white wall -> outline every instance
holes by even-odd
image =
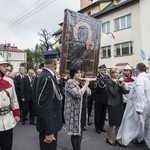
[[[140,0],[140,16],[141,32],[141,47],[150,57],[150,18],[149,20],[150,16],[150,0]],[[144,61],[147,65],[148,63],[147,59],[146,61]]]
[[[9,51],[8,53],[12,54],[11,55],[11,57],[8,57],[8,61],[13,65],[13,72],[19,71],[18,70],[21,63],[25,63],[27,59],[26,54],[27,53],[21,52],[15,52]],[[7,56],[5,52],[4,55],[5,60],[7,60]]]
[[[109,45],[111,45],[111,51],[112,57],[110,58],[100,59],[99,65],[100,64],[106,64],[107,67],[114,67],[116,64],[121,63],[128,63],[132,66],[135,67],[137,63],[138,63],[141,61],[140,52],[140,47],[142,47],[144,49],[150,48],[150,44],[148,36],[150,35],[150,30],[148,31],[147,31],[150,26],[150,20],[145,16],[148,16],[150,9],[148,11],[148,6],[150,6],[150,0],[143,0],[146,1],[145,3],[141,0],[141,2],[142,6],[139,5],[139,3],[132,5],[120,10],[110,13],[106,16],[99,19],[103,22],[104,22],[110,21],[110,29],[113,34],[114,34],[115,38],[115,40],[111,38],[111,35],[109,34],[102,37],[101,43],[101,47]],[[133,55],[127,56],[118,57],[114,57],[114,45],[118,43],[128,42],[126,41],[128,41],[133,41]],[[124,16],[131,13],[131,23],[132,27],[127,29],[122,30],[115,32],[114,29],[114,19]],[[145,20],[148,20],[148,24],[146,23],[147,21]],[[145,33],[147,33],[147,36],[145,36]],[[147,5],[146,8],[145,10],[145,5]]]

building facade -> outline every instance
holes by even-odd
[[[147,57],[150,57],[150,49],[149,51],[150,45],[149,39],[150,31],[149,29],[150,25],[150,20],[148,19],[148,15],[150,12],[149,5],[150,7],[150,0],[80,0],[81,8],[78,12],[82,13],[82,14],[90,16],[100,20],[102,22],[101,33],[101,46],[99,60],[99,65],[104,64],[109,68],[116,67],[123,69],[126,64],[128,64],[133,67],[135,67],[137,63],[141,62],[145,63],[147,67],[150,73],[150,59],[146,59],[144,60],[141,56],[141,49],[147,54]],[[58,34],[56,31],[56,35],[61,33],[63,29],[60,29]]]
[[[4,58],[6,60],[12,64],[13,66],[13,72],[19,71],[18,70],[19,68],[21,63],[26,63],[27,59],[26,51],[25,53],[24,51],[19,49],[15,46],[11,46],[10,44],[1,44],[0,47],[0,56],[1,54]]]
[[[89,16],[97,13],[101,11],[102,10],[111,3],[110,0],[80,0],[80,7],[81,9],[77,12],[83,13],[81,14],[88,15]]]
[[[102,27],[101,46],[99,64],[105,64],[110,68],[117,66],[118,68],[122,68],[127,64],[131,65],[131,66],[135,67],[136,64],[140,62],[144,62],[147,66],[148,68],[149,64],[149,60],[144,60],[142,59],[140,49],[142,49],[146,54],[150,56],[150,54],[149,50],[150,46],[149,38],[150,32],[149,28],[150,26],[150,20],[148,19],[148,15],[150,11],[149,7],[150,5],[150,1],[148,0],[109,0],[110,2],[103,0],[101,0],[96,3],[103,3],[103,6],[107,6],[99,11],[91,15],[91,16],[98,19],[102,21]],[[88,15],[86,10],[84,9],[88,7],[90,12],[90,6],[85,5],[85,8],[83,5],[81,10],[79,11],[81,12]],[[83,1],[90,1],[88,0],[80,0]],[[91,10],[94,10],[93,6]]]

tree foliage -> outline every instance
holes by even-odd
[[[28,66],[26,66],[28,71],[29,68],[34,68],[34,65],[32,59],[33,61],[33,51],[29,50],[31,49],[26,49],[25,51],[27,54],[27,61],[26,65]]]
[[[60,50],[59,45],[58,47],[57,42],[61,41],[60,40],[60,38],[56,38],[52,41],[54,41],[54,43],[51,42],[52,37],[53,38],[50,32],[47,31],[47,29],[41,29],[41,33],[38,33],[38,35],[42,37],[42,39],[38,39],[43,43],[37,44],[36,44],[34,49],[33,50],[27,49],[25,51],[27,54],[27,62],[25,63],[21,63],[20,66],[23,66],[27,68],[27,69],[32,68],[38,69],[41,63],[42,64],[43,62],[43,51],[47,50],[51,50],[54,49],[54,46],[56,50]]]
[[[40,44],[36,44],[33,54],[33,59],[34,67],[36,68],[40,67],[39,66],[43,61],[43,55],[42,54],[43,52],[41,47],[43,46]]]
[[[42,39],[38,39],[42,42],[42,48],[41,46],[42,50],[42,51],[47,50],[47,51],[50,50],[54,49],[55,44],[59,41],[57,40],[55,40],[54,43],[51,42],[52,38],[53,38],[51,33],[47,31],[49,30],[45,29],[41,29],[41,33],[38,33],[38,35],[42,37]]]

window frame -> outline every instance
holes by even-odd
[[[115,27],[114,31],[118,31],[130,28],[132,27],[132,19],[131,21],[132,17],[131,19],[131,13],[126,15],[125,15],[118,18],[115,18],[114,21],[114,29]]]
[[[87,15],[90,16],[94,14],[95,12],[92,10],[91,10],[87,12]]]
[[[115,44],[114,47],[114,57],[126,56],[134,54],[133,53],[133,42],[131,41],[127,41],[127,42]],[[125,49],[128,48],[128,53],[123,52],[123,48],[124,49]],[[126,47],[122,48],[124,47],[122,46],[126,44],[128,44],[128,47]]]
[[[110,58],[111,56],[111,45],[106,46],[102,47],[101,48],[101,58]],[[105,51],[105,57],[104,54],[104,49]],[[110,52],[110,56],[109,54]]]
[[[11,53],[8,52],[7,55],[7,57],[11,58]]]
[[[109,34],[110,32],[110,21],[108,21],[103,23],[102,24],[102,32],[106,34]],[[103,31],[103,29],[104,29],[104,30]]]
[[[127,0],[117,0],[117,4],[119,4],[126,1]]]

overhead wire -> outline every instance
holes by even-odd
[[[1,30],[0,33],[3,33],[7,31],[13,27],[26,20],[33,15],[38,12],[42,9],[49,5],[50,4],[56,0],[51,1],[48,3],[49,0],[45,0],[45,1],[41,3],[41,4],[37,6],[29,12],[21,17],[21,18],[15,20],[10,24]]]
[[[16,19],[29,10],[35,5],[36,5],[41,1],[43,0],[39,0],[37,3],[37,1],[30,6],[18,15],[16,16],[11,20],[7,23],[1,27],[0,26],[0,30],[4,29],[5,28],[10,24],[12,24],[10,23],[15,21],[15,19]]]
[[[50,0],[47,0],[41,3],[41,4],[37,6],[32,10],[26,14],[22,16],[23,17],[16,20],[6,27],[2,29],[1,28],[0,34],[7,32],[7,31],[17,25],[26,20],[32,16],[36,13],[40,11],[46,7],[47,6],[51,4],[57,0],[53,0],[49,2],[48,1]]]

